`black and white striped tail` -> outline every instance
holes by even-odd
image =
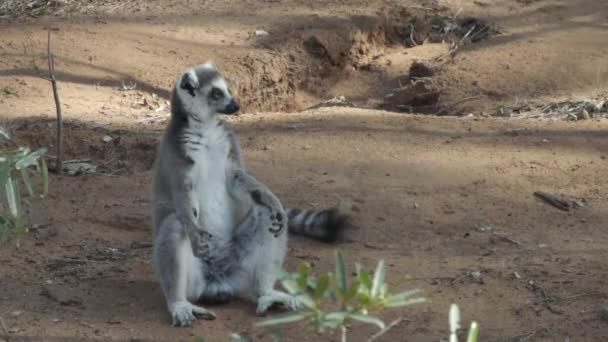
[[[304,210],[292,208],[286,210],[288,217],[288,225],[290,233],[306,236],[326,242],[332,242],[337,240],[340,236],[347,223],[348,217],[338,212],[338,209],[327,209],[319,211],[311,210]]]

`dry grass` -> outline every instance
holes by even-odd
[[[78,14],[89,13],[93,11],[110,9],[118,1],[104,0],[0,0],[0,18],[38,17],[48,15],[73,14]]]

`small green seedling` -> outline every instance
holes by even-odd
[[[460,327],[460,310],[457,304],[452,304],[450,308],[449,316],[450,334],[449,342],[458,342],[457,334]],[[478,342],[479,327],[477,322],[473,321],[470,326],[466,342]]]
[[[357,263],[355,277],[349,281],[345,268],[343,256],[339,251],[335,253],[335,270],[321,275],[317,278],[311,275],[311,269],[309,263],[301,263],[298,272],[283,275],[281,281],[282,286],[292,295],[296,296],[303,306],[302,310],[290,313],[260,322],[257,326],[267,326],[305,321],[314,327],[318,333],[322,333],[327,329],[335,329],[340,328],[342,332],[342,340],[346,342],[346,322],[355,321],[376,326],[380,330],[385,329],[386,325],[381,319],[370,314],[374,312],[379,312],[390,308],[401,307],[423,302],[425,298],[415,297],[419,290],[412,290],[393,294],[385,280],[386,271],[384,261],[379,260],[373,276]]]
[[[4,239],[7,233],[13,233],[17,246],[20,246],[21,239],[27,231],[27,225],[23,222],[30,219],[28,214],[31,212],[31,199],[36,197],[44,198],[48,191],[48,169],[44,157],[46,150],[44,148],[33,151],[27,147],[19,147],[12,149],[0,149],[0,240]],[[40,193],[35,193],[30,175],[34,171],[40,175],[40,181],[42,189]],[[10,136],[7,131],[0,127],[0,140],[11,140]],[[25,188],[27,195],[22,197],[21,186]]]

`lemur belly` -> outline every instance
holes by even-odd
[[[200,205],[202,225],[213,235],[221,239],[228,238],[234,226],[234,207],[226,185],[226,170],[229,162],[227,158],[229,147],[224,134],[218,134],[215,132],[205,132],[205,148],[200,152],[206,154],[206,164],[197,166],[200,174],[199,183]]]

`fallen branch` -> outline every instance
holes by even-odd
[[[457,106],[463,103],[473,100],[481,98],[487,96],[482,94],[480,95],[476,95],[464,98],[451,104],[438,112],[436,115],[439,116],[446,114],[451,110]]]
[[[56,140],[57,147],[56,170],[60,175],[63,169],[62,165],[63,157],[63,124],[62,113],[60,104],[60,100],[57,88],[57,82],[55,77],[54,66],[54,58],[52,53],[51,44],[51,28],[49,25],[48,32],[47,50],[48,56],[49,79],[52,86],[54,99],[56,108],[57,118],[57,142]]]
[[[499,235],[499,234],[494,233],[491,235],[498,238],[501,240],[514,244],[518,246],[521,246],[521,244],[519,241],[515,240],[503,235]]]
[[[540,191],[536,191],[538,192],[534,192],[534,195],[539,198],[543,200],[554,207],[563,211],[569,211],[570,209],[570,204],[566,201],[565,201],[558,197],[549,193],[544,192]]]
[[[410,32],[410,39],[413,45],[414,46],[418,46],[418,45],[415,40],[414,37],[415,29],[413,24],[410,24],[411,29]]]
[[[408,319],[403,318],[405,317],[400,317],[390,323],[383,329],[379,331],[370,337],[367,341],[368,342],[372,342],[374,341],[386,333],[390,330],[398,325],[402,322],[405,321],[411,321]]]

